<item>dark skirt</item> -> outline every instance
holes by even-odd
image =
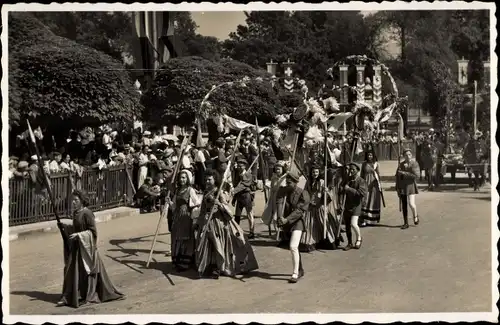
[[[99,303],[122,299],[126,297],[116,289],[112,283],[108,275],[98,252],[95,253],[95,262],[96,268],[91,274],[87,274],[83,262],[80,250],[80,246],[77,241],[74,241],[68,256],[65,268],[65,272],[63,286],[62,301],[68,306],[76,308],[86,303]]]

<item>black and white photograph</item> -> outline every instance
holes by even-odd
[[[446,2],[344,3],[152,4],[90,3],[12,4],[2,6],[2,269],[3,323],[138,323],[291,323],[431,321],[498,321],[498,192],[497,97],[496,6],[492,2]]]

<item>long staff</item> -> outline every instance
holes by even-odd
[[[261,177],[264,195],[265,202],[267,205],[268,199],[268,194],[266,190],[266,181],[267,171],[265,170],[265,166],[264,161],[261,150],[261,145],[260,141],[259,128],[257,116],[255,116],[255,117],[256,139],[257,143],[259,158],[260,156],[260,160],[259,162],[261,170]],[[271,222],[268,226],[268,231],[270,237],[272,233],[271,226]]]
[[[57,224],[61,234],[63,241],[64,251],[67,252],[69,251],[69,239],[67,234],[63,230],[62,224],[58,213],[56,208],[54,195],[52,191],[51,184],[43,166],[37,144],[35,136],[30,125],[29,120],[27,120],[27,124],[29,133],[29,137],[35,150],[37,156],[37,160],[39,171],[42,175],[42,180],[44,185],[47,189],[49,196],[53,209],[54,214],[56,218]]]
[[[401,129],[398,124],[398,171],[400,167],[401,151],[401,147],[402,143],[401,136]],[[401,196],[398,195],[399,199],[399,212],[403,211],[402,210],[402,201]],[[402,123],[402,117],[398,112],[399,123]],[[396,187],[396,191],[398,191],[397,185]],[[397,173],[396,176],[397,178]],[[396,182],[397,184],[397,181]]]
[[[292,168],[294,163],[295,163],[295,158],[298,142],[299,133],[295,133],[294,138],[294,145],[292,155],[289,160],[290,168],[290,172]],[[283,215],[285,210],[286,202],[286,196],[283,201],[282,213],[281,214]],[[281,230],[281,227],[279,227],[276,234],[276,239],[278,242],[280,234]]]
[[[219,187],[212,207],[204,227],[201,233],[200,238],[204,237],[208,229],[211,220],[217,208],[217,203],[219,199],[224,185],[228,178],[230,174],[230,170],[234,162],[235,158],[240,142],[241,136],[244,130],[241,130],[238,135],[235,147],[231,155],[229,163],[224,173],[222,181]],[[197,251],[201,250],[201,247],[203,242],[201,239],[197,248]]]
[[[382,190],[380,179],[378,174],[375,170],[374,173],[377,182],[379,193],[380,191],[382,203],[384,208],[386,207],[386,205],[383,191]],[[376,161],[378,161],[374,148],[373,142],[370,142],[371,147],[375,162]]]
[[[172,177],[171,181],[171,185],[167,193],[167,197],[171,197],[170,196],[171,189],[175,184],[176,177],[181,165],[182,161],[182,157],[183,157],[191,136],[189,135],[184,138],[181,147],[181,154],[176,164]],[[160,213],[155,233],[148,259],[145,267],[149,267],[152,257],[154,251],[154,247],[156,243],[161,223],[162,217],[167,214],[169,207],[168,202]]]
[[[324,128],[325,129],[324,136],[325,145],[324,150],[324,183],[323,204],[324,208],[323,223],[324,227],[323,232],[323,238],[326,239],[327,237],[327,218],[328,214],[327,199],[327,193],[328,189],[327,182],[327,175],[328,153],[327,131],[327,124],[325,121]]]

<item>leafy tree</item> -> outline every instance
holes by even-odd
[[[311,91],[323,84],[326,76],[325,71],[335,62],[343,57],[353,54],[370,54],[371,48],[370,41],[374,34],[371,28],[366,25],[360,12],[353,11],[345,12],[318,12],[298,11],[294,12],[278,11],[254,11],[247,14],[246,26],[239,25],[235,33],[231,33],[229,39],[223,42],[223,55],[227,56],[255,67],[263,67],[271,59],[280,62],[290,59],[300,63],[295,66],[296,76],[307,80]]]
[[[29,13],[10,13],[9,22],[20,29],[9,28],[9,44],[13,44],[9,51],[9,122],[14,125],[20,123],[19,119],[29,116],[38,124],[46,126],[55,126],[74,127],[86,125],[98,125],[111,121],[131,121],[133,116],[141,112],[139,96],[126,72],[122,71],[122,65],[108,55],[54,34]],[[38,28],[28,33],[22,32],[31,30],[34,26]]]
[[[274,121],[276,115],[286,111],[286,107],[282,109],[278,96],[272,88],[269,81],[255,81],[256,77],[269,78],[267,72],[255,69],[246,64],[231,60],[222,60],[218,62],[212,62],[199,57],[184,57],[170,60],[157,75],[154,85],[144,94],[143,103],[146,108],[144,116],[145,120],[168,124],[192,125],[197,114],[225,113],[232,117],[253,123],[254,116],[258,116],[260,124],[268,124]],[[239,80],[246,76],[253,80],[246,83],[246,87],[242,87],[237,84],[230,86],[223,86],[213,92],[209,99],[210,105],[200,108],[202,100],[212,87],[227,82]]]
[[[196,32],[199,26],[193,20],[190,12],[176,12],[174,20],[175,27],[174,31],[186,48],[182,56],[198,56],[211,61],[218,61],[221,57],[221,46],[217,38],[213,37],[200,35]]]
[[[118,60],[122,61],[124,55],[131,52],[131,48],[133,33],[131,34],[132,18],[129,12],[97,12],[93,11],[89,12],[72,12],[34,12],[33,15],[49,28],[54,34],[74,41],[79,44],[84,45],[105,53]]]

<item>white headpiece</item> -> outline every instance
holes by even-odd
[[[192,183],[192,181],[193,177],[191,171],[187,170],[188,169],[184,169],[179,173],[185,173],[188,179],[190,186]]]

